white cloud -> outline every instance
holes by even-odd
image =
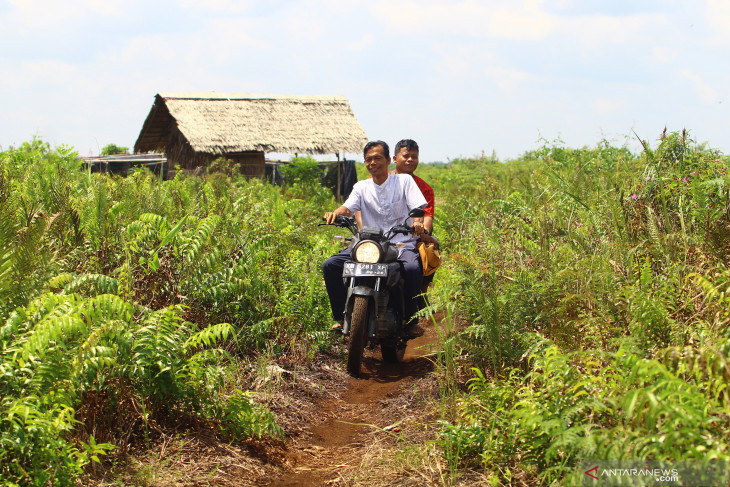
[[[210,11],[236,14],[237,13],[242,13],[250,9],[253,2],[244,0],[179,0],[179,5],[183,8],[196,9]]]
[[[123,0],[78,0],[80,4],[93,13],[98,13],[107,16],[113,16],[121,14],[122,11],[129,9],[129,4],[135,2],[127,2]]]
[[[253,52],[264,52],[272,46],[270,41],[256,36],[254,22],[246,19],[217,19],[208,22],[196,30],[189,30],[183,33],[140,35],[126,39],[123,46],[119,50],[107,51],[95,61],[95,69],[110,72],[126,69],[132,72],[147,72],[147,76],[157,73],[173,76],[187,72],[192,86],[197,78],[209,80],[213,70],[220,71],[229,67],[238,65],[244,57]]]
[[[533,41],[542,39],[553,33],[556,27],[556,18],[543,12],[539,9],[540,1],[526,1],[521,9],[511,10],[504,8],[498,8],[489,13],[488,32],[491,37],[518,40],[528,40]],[[477,24],[470,25],[472,32],[479,32],[484,28]]]
[[[195,54],[190,57],[197,57],[196,62],[206,64],[210,58],[218,64],[234,62],[249,50],[266,50],[272,46],[271,41],[262,35],[257,35],[262,25],[251,19],[216,19],[205,26],[202,31],[195,33],[186,40],[186,49]]]
[[[678,57],[679,53],[677,49],[664,46],[657,46],[651,49],[651,55],[650,59],[655,62],[662,63],[668,63],[672,61]]]
[[[302,46],[302,42],[320,43],[324,39],[332,40],[330,31],[332,19],[328,16],[328,12],[319,8],[315,8],[307,2],[300,2],[291,6],[284,15],[276,19],[277,24],[275,30],[270,33],[273,35],[281,35],[288,41],[292,41],[292,45]]]
[[[528,73],[513,69],[494,66],[491,66],[484,69],[484,74],[494,82],[504,93],[512,95],[516,93],[519,89],[521,84],[531,79],[533,77]]]
[[[102,125],[115,123],[114,117],[109,117],[108,106],[110,93],[123,98],[126,82],[120,78],[115,80],[105,73],[91,72],[73,64],[57,61],[46,60],[40,61],[24,62],[9,69],[0,70],[0,90],[14,100],[25,99],[22,105],[14,103],[12,119],[0,120],[0,131],[5,133],[9,144],[16,144],[28,139],[34,134],[54,144],[65,143],[76,144],[80,132],[98,132]],[[33,98],[25,96],[29,92],[34,94]],[[115,108],[116,113],[125,109]]]
[[[98,60],[105,67],[112,65],[137,66],[152,63],[163,66],[172,61],[176,58],[180,50],[186,47],[181,45],[175,40],[167,36],[158,34],[133,37],[127,40],[119,53],[108,53]]]
[[[524,0],[520,2],[511,2],[509,8],[503,6],[503,2],[493,0],[480,2],[472,0],[424,3],[411,0],[386,1],[382,0],[373,7],[377,15],[385,19],[390,24],[390,28],[403,34],[414,33],[434,33],[489,38],[500,38],[516,40],[538,40],[546,37],[554,28],[555,18],[539,9],[543,0]]]
[[[386,19],[392,31],[403,34],[436,34],[522,41],[538,41],[556,37],[574,39],[579,47],[590,48],[605,44],[627,43],[644,34],[649,27],[667,24],[666,16],[657,14],[611,15],[590,15],[572,16],[551,14],[544,9],[545,0],[524,0],[507,3],[495,0],[480,1],[466,0],[439,2],[418,2],[414,0],[381,1],[373,6],[374,13]]]
[[[107,17],[117,16],[130,9],[130,4],[138,3],[134,0],[72,0],[61,2],[54,0],[8,0],[13,7],[9,14],[9,21],[6,25],[22,34],[31,34],[40,29],[60,30],[69,28],[69,23],[76,23],[82,20],[99,15]]]
[[[571,145],[595,144],[598,124],[617,133],[629,132],[634,122],[640,134],[658,133],[665,124],[703,131],[713,144],[723,140],[722,128],[730,103],[717,103],[730,88],[727,72],[719,61],[730,45],[730,1],[705,0],[689,7],[684,2],[618,3],[577,0],[377,0],[278,0],[267,3],[227,0],[179,0],[143,3],[136,0],[6,0],[0,14],[0,43],[13,47],[0,54],[0,91],[4,96],[0,127],[1,145],[29,139],[34,133],[79,147],[84,154],[109,142],[132,146],[157,91],[236,91],[258,93],[340,93],[348,97],[359,120],[371,135],[394,141],[406,134],[430,143],[428,158],[441,159],[495,148],[502,156],[516,155],[534,144],[537,128],[563,133]],[[391,108],[402,99],[414,110],[408,121]],[[399,70],[404,59],[413,61],[406,74]],[[158,29],[155,18],[171,19]]]
[[[557,23],[559,33],[569,38],[573,38],[580,43],[577,46],[585,50],[589,50],[607,44],[620,44],[632,42],[643,36],[649,31],[667,23],[665,15],[649,14],[640,14],[638,15],[616,16],[597,15],[561,18]]]
[[[711,85],[707,83],[697,74],[685,69],[680,71],[679,74],[688,79],[694,84],[694,87],[699,97],[706,103],[715,103],[719,100],[718,93]]]
[[[613,101],[606,98],[597,98],[593,100],[592,106],[595,112],[599,115],[603,116],[610,115],[617,112],[619,108],[619,104]]]
[[[374,45],[375,41],[375,37],[372,32],[368,32],[363,35],[358,39],[345,45],[345,50],[352,51],[361,51],[367,49]]]
[[[716,42],[727,44],[730,40],[730,3],[726,0],[707,0],[707,21],[713,32],[714,40]]]
[[[45,88],[55,89],[59,87],[73,86],[73,82],[77,79],[82,71],[75,65],[59,61],[47,60],[25,62],[15,66],[11,69],[7,68],[0,70],[0,92],[12,94],[16,90],[22,91],[27,89],[38,90],[38,96],[42,95]]]
[[[436,44],[433,49],[435,53],[439,55],[438,60],[433,65],[436,71],[445,77],[452,79],[463,79],[477,75],[481,75],[484,66],[488,66],[495,61],[495,54],[490,50],[486,49],[482,46],[464,45],[454,42]]]

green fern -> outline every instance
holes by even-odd
[[[90,289],[95,294],[118,294],[118,290],[119,288],[117,279],[101,274],[82,274],[74,278],[63,287],[63,293],[68,294],[80,292],[83,289]]]
[[[253,437],[260,438],[264,436],[283,436],[283,431],[276,423],[276,418],[271,412],[266,409],[256,405],[252,400],[252,396],[250,392],[243,392],[237,389],[228,399],[225,406],[221,420],[222,424],[222,429],[227,433],[237,438],[246,438]]]
[[[682,347],[673,347],[665,349],[661,356],[662,362],[670,368],[676,376],[684,378],[712,396],[715,401],[730,403],[730,392],[729,388],[730,380],[730,339],[722,339],[712,346],[703,346],[698,348],[690,346]]]
[[[184,343],[184,349],[187,350],[194,349],[202,345],[210,347],[217,343],[217,342],[226,340],[230,338],[234,335],[234,329],[229,323],[220,323],[218,324],[207,327],[190,336]]]
[[[211,215],[201,220],[197,225],[196,232],[192,235],[183,235],[184,240],[181,246],[181,253],[188,262],[196,262],[207,245],[209,245],[210,239],[221,220],[217,215]]]

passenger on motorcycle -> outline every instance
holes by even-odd
[[[413,139],[402,139],[396,143],[392,160],[395,165],[394,174],[406,174],[412,176],[427,201],[426,211],[423,221],[424,232],[420,236],[420,240],[426,244],[432,243],[437,250],[439,247],[439,242],[433,234],[433,224],[435,205],[435,199],[434,192],[431,186],[422,179],[414,174],[419,165],[419,146]],[[423,277],[421,292],[425,294],[433,280],[435,273]],[[362,221],[359,212],[355,212],[355,218],[359,226],[362,227]]]
[[[410,210],[416,208],[425,208],[428,204],[411,176],[407,175],[389,174],[388,169],[390,161],[389,147],[384,141],[370,141],[363,150],[365,166],[372,177],[356,183],[350,195],[343,205],[335,210],[324,214],[325,223],[332,224],[338,216],[349,216],[359,210],[362,215],[362,225],[379,228],[385,232],[395,225],[404,223]],[[417,295],[421,292],[422,280],[422,271],[419,254],[415,248],[416,238],[412,235],[397,235],[391,240],[399,246],[399,261],[403,265],[404,275],[405,314],[410,318],[408,324],[409,334],[413,337],[422,335],[423,331],[413,317],[418,310]],[[341,328],[345,312],[346,290],[342,278],[344,264],[351,256],[348,248],[324,261],[323,272],[335,324],[331,329],[336,330]],[[423,222],[419,219],[413,223],[416,236],[423,234]]]

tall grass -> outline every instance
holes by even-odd
[[[335,205],[331,193],[315,182],[303,181],[283,189],[219,172],[203,178],[180,176],[164,183],[147,171],[133,171],[126,179],[82,171],[75,152],[35,140],[0,154],[0,395],[0,478],[17,485],[72,485],[82,470],[112,451],[122,453],[166,423],[196,420],[210,423],[232,439],[281,434],[274,415],[256,403],[245,382],[235,382],[241,368],[252,367],[245,356],[263,350],[276,355],[290,352],[294,346],[308,354],[328,345],[331,338],[320,330],[330,311],[317,264],[337,247],[315,227],[316,216]]]
[[[724,418],[729,408],[722,395],[730,379],[726,346],[730,335],[724,304],[728,278],[730,211],[726,157],[704,145],[694,144],[688,132],[663,132],[655,149],[645,141],[640,155],[605,141],[592,148],[572,149],[552,143],[505,164],[487,158],[453,161],[446,170],[430,172],[429,179],[443,203],[437,208],[436,225],[448,258],[436,286],[450,286],[436,295],[459,296],[457,311],[469,324],[461,333],[461,361],[476,368],[457,420],[444,423],[442,442],[445,456],[452,465],[484,468],[495,473],[495,482],[511,483],[515,474],[544,483],[566,482],[582,459],[703,459],[705,454],[730,462],[726,445],[730,431]]]
[[[551,142],[506,164],[489,157],[456,160],[445,166],[422,166],[418,173],[434,187],[438,202],[435,223],[445,256],[431,298],[447,317],[440,330],[444,346],[437,354],[444,383],[440,446],[454,481],[463,467],[491,472],[494,483],[575,483],[574,469],[583,459],[728,459],[729,294],[730,183],[727,158],[682,132],[664,133],[638,155],[607,141],[576,150]],[[0,476],[19,485],[71,485],[87,466],[148,436],[162,423],[186,420],[205,421],[231,438],[281,434],[275,417],[255,400],[238,370],[250,366],[246,355],[314,354],[331,344],[322,324],[328,322],[329,308],[318,265],[338,248],[316,225],[318,215],[335,206],[334,198],[305,170],[283,189],[223,172],[163,181],[142,170],[123,178],[82,172],[74,150],[33,140],[0,156]]]

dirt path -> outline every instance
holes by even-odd
[[[408,486],[437,485],[443,469],[437,459],[430,470],[421,463],[407,466],[398,458],[405,443],[419,448],[431,438],[434,430],[427,426],[435,420],[433,402],[438,396],[438,383],[430,356],[438,340],[434,326],[429,324],[424,336],[409,342],[403,362],[389,365],[382,361],[379,350],[365,350],[362,379],[348,377],[340,353],[324,353],[304,365],[296,358],[290,361],[284,357],[277,363],[271,363],[251,387],[276,415],[287,440],[268,439],[233,442],[206,423],[158,428],[159,436],[133,450],[118,466],[111,464],[87,475],[81,484],[97,487],[111,487],[119,484],[150,487],[332,486]],[[412,452],[406,457],[409,461],[414,457]]]
[[[305,432],[288,445],[287,462],[292,468],[263,485],[278,486],[313,486],[350,484],[341,475],[342,470],[349,470],[359,465],[375,428],[383,428],[387,431],[398,431],[398,424],[406,418],[418,414],[407,401],[399,401],[400,396],[405,396],[418,380],[423,379],[434,367],[428,356],[437,342],[437,335],[433,326],[428,326],[424,336],[409,342],[403,362],[396,364],[386,364],[381,359],[379,350],[367,350],[363,362],[363,372],[360,379],[346,378],[346,388],[339,398],[321,402],[315,418],[311,418]]]

